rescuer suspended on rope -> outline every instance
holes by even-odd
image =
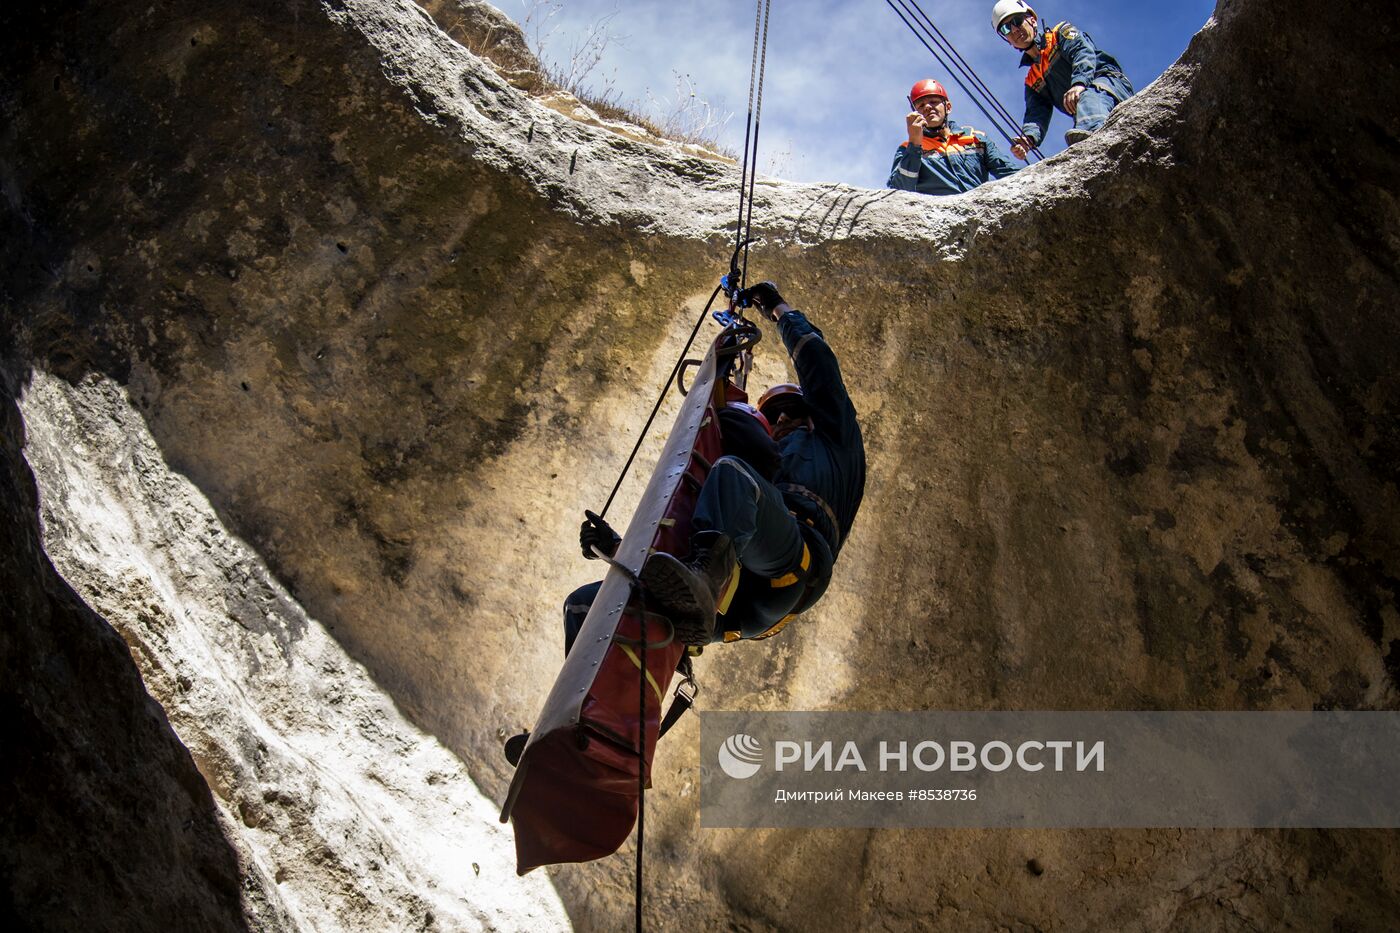
[[[682,560],[664,553],[653,554],[641,572],[642,583],[658,603],[658,611],[673,615],[689,644],[769,638],[817,602],[829,583],[831,570],[864,495],[865,455],[861,432],[835,356],[820,332],[803,314],[787,305],[772,283],[760,283],[742,295],[776,323],[799,377],[799,383],[775,386],[762,396],[755,416],[733,408],[720,416],[725,455],[714,463],[695,508],[690,554]],[[566,601],[564,618],[567,653],[600,583],[579,588]],[[597,546],[610,556],[620,539],[605,522],[588,518],[581,527],[580,542],[587,558]],[[760,425],[771,426],[771,438],[761,432]]]

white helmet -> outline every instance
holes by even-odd
[[[998,0],[992,12],[992,29],[997,29],[1006,18],[1018,14],[1028,14],[1035,15],[1034,9],[1023,0]]]

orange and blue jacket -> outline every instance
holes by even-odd
[[[934,195],[948,195],[969,191],[994,178],[1002,178],[1020,169],[984,133],[949,121],[947,138],[925,131],[922,141],[922,150],[911,148],[907,140],[898,148],[887,184],[888,188]]]
[[[1097,48],[1089,36],[1068,22],[1062,22],[1037,36],[1034,48],[1022,54],[1021,67],[1030,67],[1025,79],[1025,113],[1021,132],[1037,145],[1042,142],[1054,109],[1064,112],[1063,97],[1075,84],[1084,87],[1097,86],[1113,95],[1119,104],[1132,93],[1132,87],[1117,61],[1111,56]]]

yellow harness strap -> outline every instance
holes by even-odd
[[[791,572],[779,578],[770,579],[770,586],[774,588],[780,588],[790,586],[798,582],[800,577],[798,572]],[[804,540],[803,545],[803,551],[800,563],[800,571],[805,573],[810,565],[810,552],[808,547]]]

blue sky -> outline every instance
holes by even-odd
[[[759,162],[762,172],[800,181],[836,181],[882,188],[898,144],[905,136],[906,93],[914,81],[926,76],[944,80],[953,96],[954,118],[989,131],[986,121],[883,0],[772,0]],[[677,73],[688,77],[700,97],[732,117],[718,138],[735,152],[742,148],[754,19],[754,0],[707,0],[697,3],[613,0],[494,0],[504,12],[521,22],[533,7],[537,19],[552,5],[555,11],[542,32],[544,57],[562,65],[589,28],[614,12],[608,27],[614,35],[588,80],[597,89],[611,82],[623,101],[655,118],[675,106]],[[1175,0],[1163,3],[1122,0],[1049,0],[1036,6],[1044,22],[1072,21],[1119,61],[1139,90],[1177,59],[1214,10],[1214,0]],[[990,27],[991,0],[920,0],[921,6],[1019,122],[1023,109],[1023,76],[1016,53]],[[1062,149],[1069,118],[1057,113],[1044,149],[1047,155]]]

